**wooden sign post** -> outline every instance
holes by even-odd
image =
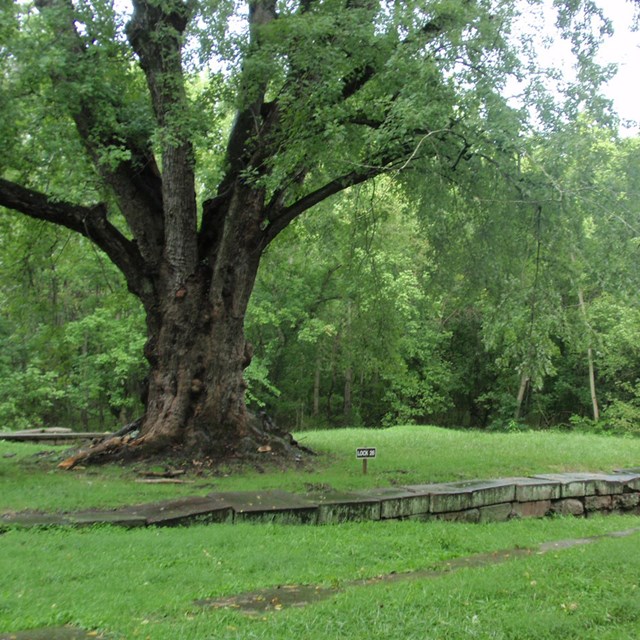
[[[363,474],[367,475],[367,467],[368,459],[376,458],[376,448],[366,447],[361,448],[356,448],[356,459],[362,459],[362,464]]]

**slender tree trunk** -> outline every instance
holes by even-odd
[[[598,422],[600,415],[596,390],[595,371],[593,353],[591,342],[591,327],[589,326],[583,292],[582,288],[578,284],[577,289],[579,305],[581,313],[587,333],[587,353],[588,371],[590,392],[592,407],[592,413],[594,421]],[[571,254],[571,259],[574,264],[576,260],[575,255]]]
[[[597,398],[593,352],[591,344],[590,329],[588,322],[583,292],[581,288],[578,288],[578,296],[580,308],[588,335],[588,342],[587,353],[589,381],[593,420],[597,422],[600,417],[599,407]]]
[[[348,367],[345,371],[344,378],[344,391],[343,410],[343,414],[345,418],[350,418],[352,411],[352,397],[353,375],[353,371],[352,367]]]
[[[321,376],[321,357],[319,353],[316,362],[316,367],[314,376],[313,399],[313,416],[316,417],[319,415],[320,407],[320,398]]]
[[[353,376],[353,369],[350,364],[346,368],[344,374],[343,412],[343,416],[348,419],[351,415],[352,411],[352,398]],[[352,310],[352,304],[351,300],[347,300],[347,304],[346,327],[345,331],[346,335],[346,341],[349,340],[351,332]]]
[[[517,420],[521,417],[524,400],[529,383],[529,377],[523,372],[521,376],[521,380],[519,390],[517,395],[516,404],[516,408],[514,416],[515,420]]]

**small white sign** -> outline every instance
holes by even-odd
[[[356,448],[356,459],[369,459],[376,458],[376,448],[372,448],[370,447],[366,448]]]

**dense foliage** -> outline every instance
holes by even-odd
[[[289,228],[267,252],[248,314],[247,331],[257,353],[248,371],[250,401],[289,427],[356,425],[374,426],[405,422],[427,422],[455,426],[518,428],[524,424],[544,427],[561,424],[634,433],[640,414],[640,299],[636,265],[640,228],[640,142],[634,139],[617,140],[607,131],[582,123],[550,139],[544,138],[522,162],[526,175],[554,171],[551,187],[539,191],[534,201],[518,202],[487,184],[487,200],[470,202],[453,192],[435,213],[427,201],[411,200],[388,179],[354,190]],[[6,215],[2,222],[2,297],[0,414],[3,427],[54,425],[104,429],[132,419],[142,410],[139,396],[146,370],[141,352],[144,339],[143,316],[133,297],[125,295],[117,271],[85,242],[70,232]],[[587,349],[593,348],[597,396],[602,413],[598,426],[592,420]],[[523,378],[528,381],[518,410],[518,394]]]

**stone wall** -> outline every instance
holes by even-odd
[[[87,511],[63,514],[12,513],[0,515],[0,525],[19,526],[65,525],[80,526],[103,522],[124,526],[170,526],[200,523],[267,522],[306,524],[328,524],[352,521],[402,519],[431,520],[435,519],[470,522],[484,522],[553,515],[587,516],[606,513],[628,513],[640,515],[640,473],[620,472],[611,474],[573,473],[553,474],[482,481],[413,485],[348,493],[325,492],[317,494],[296,495],[281,491],[213,493],[208,495],[126,507],[115,510]]]

